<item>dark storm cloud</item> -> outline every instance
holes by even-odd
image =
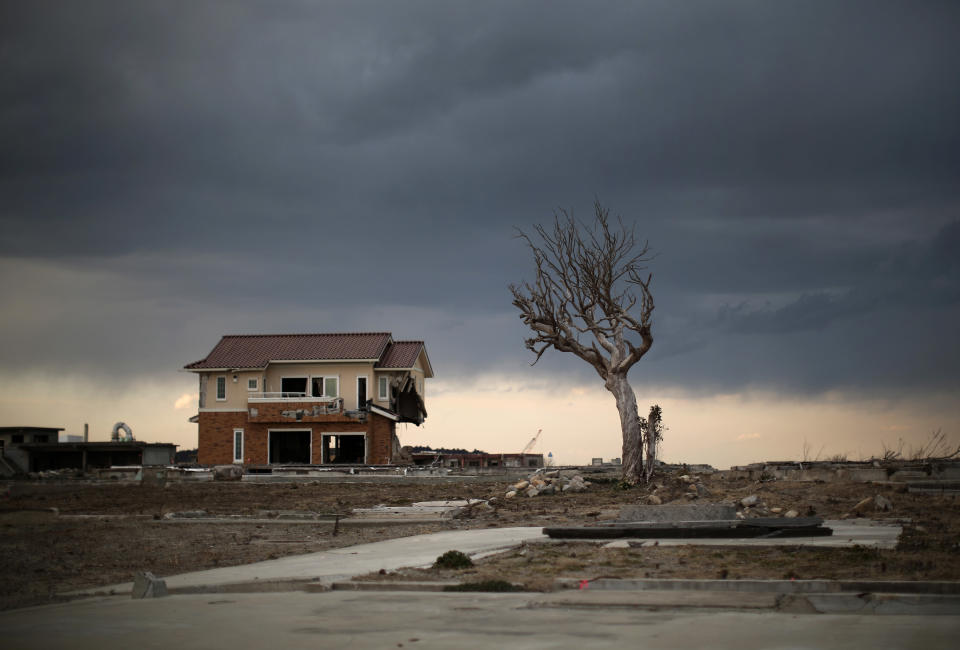
[[[134,374],[145,360],[130,358],[147,337],[151,365],[201,357],[224,332],[372,328],[429,338],[435,363],[456,375],[480,367],[523,371],[522,328],[509,309],[506,285],[529,273],[529,260],[510,229],[546,219],[557,204],[587,215],[594,193],[639,226],[656,248],[657,342],[648,363],[659,381],[716,387],[768,382],[810,391],[865,382],[892,386],[904,372],[924,383],[954,386],[940,362],[959,356],[949,332],[957,327],[956,219],[960,218],[960,85],[955,83],[960,11],[952,3],[710,3],[84,2],[49,6],[7,2],[0,17],[0,248],[7,273],[0,286],[5,304],[19,305],[27,320],[3,326],[16,345],[1,354],[4,364],[119,368]],[[909,339],[863,380],[858,366],[894,335],[906,313],[925,339]],[[54,345],[38,332],[56,333],[50,300],[67,305],[74,328]],[[547,360],[546,365],[574,372],[577,362]],[[940,355],[926,350],[930,340],[943,342]]]

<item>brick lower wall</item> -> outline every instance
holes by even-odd
[[[314,421],[251,421],[247,412],[200,412],[199,417],[198,444],[198,463],[204,465],[229,464],[233,462],[233,431],[238,428],[244,430],[244,464],[268,464],[268,434],[270,430],[311,430],[311,464],[322,464],[322,437],[323,433],[366,433],[367,464],[388,464],[392,462],[392,444],[395,433],[395,422],[372,413],[365,423],[349,418],[337,417],[320,422]]]

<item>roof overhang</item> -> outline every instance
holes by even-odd
[[[374,404],[371,404],[369,408],[370,412],[381,416],[394,421],[399,421],[399,415],[388,409],[385,409]]]

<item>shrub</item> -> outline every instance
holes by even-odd
[[[457,550],[451,550],[446,552],[437,558],[434,564],[434,568],[441,569],[462,569],[472,567],[473,563],[469,556]]]

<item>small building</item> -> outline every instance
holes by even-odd
[[[170,443],[151,443],[136,441],[90,442],[59,442],[60,433],[65,429],[52,427],[0,427],[0,474],[9,476],[21,473],[63,469],[75,469],[82,470],[123,465],[173,465],[177,445]]]
[[[59,435],[65,428],[53,427],[13,426],[0,427],[0,475],[11,475],[21,472],[29,471],[29,458],[22,446],[26,444],[33,444],[58,443]]]
[[[118,466],[166,466],[174,464],[177,445],[172,443],[151,443],[139,441],[112,442],[46,443],[34,443],[22,445],[21,449],[27,457],[27,462],[21,469],[31,472],[65,469],[76,469],[84,471],[93,468],[106,468]]]

